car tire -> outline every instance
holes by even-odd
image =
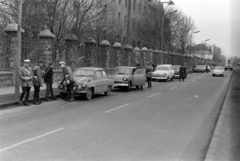
[[[130,92],[131,84],[129,81],[126,91],[127,89],[127,92]]]
[[[213,73],[212,76],[215,76]]]
[[[105,96],[109,96],[111,93],[111,86],[108,86],[107,89],[108,90],[104,92]]]
[[[143,86],[139,87],[142,89],[140,90],[143,90]]]
[[[92,96],[93,92],[91,88],[90,87],[87,91],[87,93],[85,95],[85,99],[88,100],[92,99]]]
[[[221,76],[224,77],[224,75]]]
[[[171,77],[171,81],[173,81],[173,77]]]
[[[61,99],[66,99],[67,95],[66,93],[60,92],[60,95]]]

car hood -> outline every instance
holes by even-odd
[[[128,78],[129,78],[130,75],[126,74],[122,75],[116,75],[114,76],[114,80],[121,81],[122,81],[123,77]]]
[[[157,74],[167,74],[168,72],[169,71],[161,70],[157,70],[152,73]]]
[[[213,72],[224,72],[224,70],[222,70],[214,69]]]
[[[73,77],[73,79],[75,83],[76,84],[80,84],[91,81],[92,80],[94,79],[91,77]]]

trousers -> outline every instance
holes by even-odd
[[[25,95],[25,102],[28,102],[30,92],[31,88],[32,87],[22,87],[22,93],[20,97],[20,101],[22,101]]]

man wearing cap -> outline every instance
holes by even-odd
[[[22,95],[21,93],[19,104],[22,105],[29,106],[28,101],[30,92],[32,85],[33,74],[32,69],[28,66],[30,65],[30,61],[31,60],[28,59],[24,60],[24,66],[20,67],[20,72],[19,76],[21,81],[22,91]],[[25,100],[23,101],[24,96],[25,96]]]
[[[151,84],[152,78],[153,67],[149,64],[151,63],[147,62],[146,65],[147,66],[146,69],[146,76],[148,84],[148,88],[152,87],[152,82]]]
[[[66,97],[65,101],[70,101],[70,102],[74,101],[73,92],[73,74],[71,68],[68,66],[66,66],[66,63],[62,61],[58,64],[60,64],[60,66],[63,70],[63,79],[61,83],[62,84],[66,85],[67,89],[67,99]]]
[[[33,80],[34,90],[33,103],[34,105],[38,105],[41,104],[39,96],[40,91],[40,87],[42,87],[43,81],[43,77],[42,79],[43,73],[42,75],[43,71],[42,73],[43,67],[43,63],[44,63],[41,59],[39,62],[38,60],[38,65],[34,67],[33,73],[34,75]]]

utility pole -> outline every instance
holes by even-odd
[[[18,23],[17,40],[17,50],[15,62],[15,96],[19,97],[19,96],[20,90],[19,92],[20,83],[19,79],[20,69],[21,53],[21,34],[22,26],[21,28],[22,20],[22,1],[24,0],[19,0],[18,17]]]

